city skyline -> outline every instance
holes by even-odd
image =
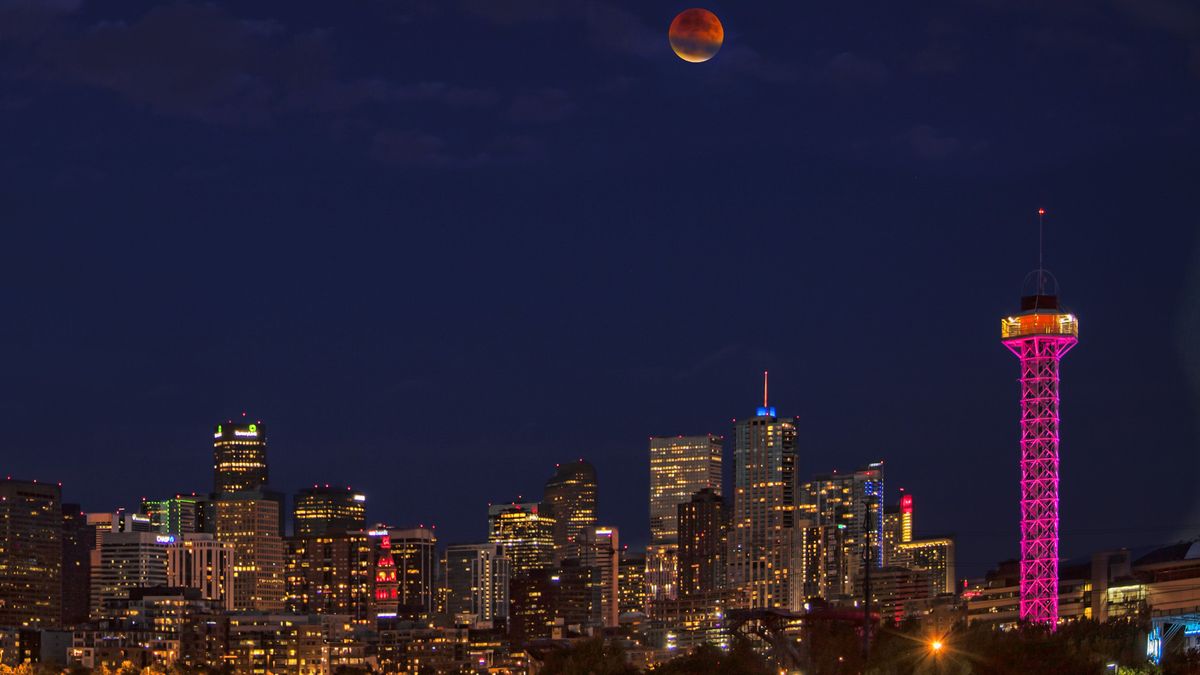
[[[394,527],[425,527],[427,523],[436,530],[436,516],[422,520],[418,524],[419,517],[407,518],[402,514],[379,514],[368,512],[366,516],[368,523],[385,523]],[[636,550],[644,552],[647,545],[651,542],[650,529],[643,521],[642,523],[619,523],[624,531],[630,532],[633,536],[626,535],[624,542],[626,548],[632,547]],[[303,485],[294,488],[290,486],[276,487],[274,483],[268,481],[265,486],[276,492],[282,492],[286,499],[283,516],[287,522],[286,534],[293,534],[291,513],[295,505],[295,496],[310,490],[309,486]],[[451,545],[458,545],[477,544],[487,540],[487,527],[485,518],[479,518],[481,523],[476,523],[475,530],[482,530],[482,534],[476,537],[471,534],[465,534],[461,536],[452,536],[442,540]],[[254,416],[247,417],[248,412],[242,412],[240,418],[232,417],[216,426],[216,440],[220,442],[223,426],[240,425],[244,427],[248,424],[250,429],[254,429],[258,426],[263,426],[263,421]],[[964,568],[969,575],[977,576],[987,569],[991,569],[1006,560],[1016,559],[1020,556],[1014,547],[1014,554],[1006,556],[1001,555],[991,562],[982,563],[975,561]],[[123,502],[94,508],[88,504],[82,504],[84,512],[95,511],[103,512],[119,508],[136,509],[138,504],[132,500],[127,504]],[[725,465],[724,474],[729,475],[732,471],[733,461],[732,448],[726,447],[722,453]],[[797,468],[797,481],[801,484],[811,479],[820,478],[818,473],[805,474],[802,461]],[[938,536],[960,536],[955,531],[932,531],[922,528],[921,538],[926,538]],[[541,497],[541,492],[535,492],[519,495],[519,499],[513,499],[511,503],[538,501]],[[894,491],[885,494],[886,506],[896,506],[892,502],[898,503],[902,493]],[[836,466],[829,470],[835,473],[853,474],[856,468],[852,466]],[[71,486],[64,486],[60,485],[64,490],[64,503],[78,503],[78,500],[72,499],[69,491]],[[1147,546],[1164,543],[1168,543],[1172,539],[1168,538],[1161,541],[1137,542],[1137,545]],[[481,506],[481,510],[497,505],[503,505],[511,502],[486,502]],[[163,496],[154,494],[138,498],[140,500],[155,499]],[[351,486],[337,487],[338,491],[351,491]],[[705,436],[721,439],[721,434],[709,433]],[[600,519],[615,520],[600,512]],[[330,488],[328,484],[322,486],[313,484],[312,488]],[[734,422],[730,428],[731,436],[737,425]],[[923,508],[921,515],[923,521],[927,514]],[[579,462],[585,461],[586,457],[581,457],[574,461]],[[571,465],[570,461],[564,460],[562,464]],[[763,415],[763,408],[759,408],[757,412]],[[553,468],[558,469],[561,463],[556,463]],[[687,434],[679,434],[679,437],[687,438]],[[968,532],[967,539],[971,536],[976,533]],[[255,419],[255,423],[248,422],[247,419]],[[280,467],[277,460],[273,468]],[[802,429],[804,424],[798,424],[797,428]],[[597,482],[603,486],[605,481],[601,480]],[[498,492],[503,492],[504,488],[498,488]],[[228,436],[229,429],[224,430]],[[362,489],[353,492],[364,492]],[[798,434],[802,439],[802,431]],[[774,406],[767,411],[773,411]],[[889,469],[894,467],[889,463]],[[540,482],[535,479],[535,483]]]
[[[22,662],[99,671],[275,673],[464,672],[517,675],[581,672],[982,673],[1200,670],[1200,200],[1200,9],[1195,0],[759,3],[614,0],[409,0],[397,2],[0,0],[0,304],[0,458],[0,675]]]
[[[890,484],[919,495],[921,532],[957,534],[960,565],[976,574],[1018,551],[1015,364],[995,338],[995,319],[1013,311],[1026,273],[1037,266],[1036,209],[1046,207],[1045,260],[1088,334],[1063,369],[1062,553],[1066,558],[1115,545],[1169,541],[1195,534],[1200,510],[1184,476],[1197,467],[1200,278],[1191,177],[1200,172],[1190,42],[1166,21],[1122,3],[1086,11],[993,3],[772,8],[711,6],[729,33],[721,52],[702,65],[679,62],[663,33],[678,8],[604,3],[613,13],[587,16],[573,0],[547,16],[506,4],[440,3],[424,15],[371,5],[320,17],[296,4],[273,3],[254,12],[234,4],[116,5],[57,3],[37,22],[6,21],[18,46],[5,53],[3,201],[11,229],[7,384],[0,398],[10,474],[64,483],[69,498],[99,511],[207,487],[206,429],[245,410],[271,426],[274,482],[287,493],[316,482],[352,486],[370,495],[372,512],[438,526],[448,539],[481,540],[481,505],[537,494],[551,466],[584,457],[598,468],[602,519],[622,526],[622,541],[641,547],[646,436],[733,433],[729,420],[752,413],[762,369],[772,371],[772,402],[800,419],[801,477],[887,459]],[[1161,486],[1154,500],[1103,500],[1089,494],[1118,475],[1131,484]],[[201,26],[200,44],[239,44],[237,54],[179,51],[185,26]],[[131,46],[113,73],[95,71],[95,54],[115,42]],[[479,499],[436,509],[443,475]],[[1126,319],[1133,310],[1161,321],[1153,339]],[[452,58],[433,58],[460,29],[472,35]],[[162,87],[155,62],[197,89]],[[246,71],[266,98],[228,89]],[[149,478],[130,495],[124,488],[129,466]],[[469,424],[431,424],[450,412],[474,417]],[[270,36],[250,30],[260,18],[279,29]],[[58,46],[71,46],[60,62],[43,60]],[[403,464],[407,484],[382,475]],[[299,85],[284,63],[312,76]],[[972,509],[958,508],[967,482]]]

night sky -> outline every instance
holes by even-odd
[[[201,3],[0,0],[0,348],[0,406],[5,474],[63,482],[65,498],[93,511],[136,506],[140,497],[211,489],[211,425],[245,410],[268,426],[272,485],[289,492],[312,482],[349,484],[369,494],[369,518],[401,526],[435,523],[444,543],[484,539],[487,503],[538,497],[555,464],[585,456],[599,468],[601,519],[635,547],[647,542],[648,435],[724,433],[731,465],[731,419],[755,413],[763,370],[771,370],[771,405],[798,418],[802,476],[885,459],[890,500],[899,486],[915,493],[917,536],[956,534],[961,572],[976,574],[1017,553],[1017,361],[999,342],[999,318],[1017,310],[1023,277],[1037,265],[1037,207],[1046,207],[1046,259],[1081,326],[1081,343],[1063,362],[1063,552],[1066,557],[1199,535],[1200,403],[1200,8],[1183,0],[768,3],[711,1],[726,30],[725,47],[711,62],[689,65],[670,52],[665,29],[685,4],[664,1],[494,0]]]

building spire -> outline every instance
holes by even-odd
[[[763,406],[764,408],[768,407],[768,371],[764,371],[763,376]]]

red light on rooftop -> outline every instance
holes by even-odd
[[[1041,216],[1045,215],[1046,212],[1044,208],[1039,208],[1038,211],[1038,215]]]

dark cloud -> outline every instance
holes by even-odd
[[[919,159],[937,161],[956,158],[964,154],[980,152],[987,147],[987,142],[980,140],[970,140],[956,137],[930,125],[923,124],[912,127],[898,137],[898,141]]]
[[[521,122],[544,123],[560,121],[570,115],[574,111],[575,106],[570,96],[565,90],[553,88],[518,95],[512,102],[509,109],[509,117],[514,121]]]
[[[866,85],[876,85],[886,80],[888,76],[888,69],[882,62],[856,53],[847,51],[838,54],[831,59],[826,68],[826,74],[830,81],[838,85],[852,87]]]
[[[615,5],[597,0],[561,0],[557,2],[546,2],[542,0],[462,0],[460,6],[466,14],[505,26],[534,22],[560,21],[582,25],[590,43],[606,50],[629,55],[646,56],[660,52],[665,42],[663,32],[651,30],[636,14]]]
[[[1200,8],[1196,4],[1177,0],[1114,0],[1114,4],[1148,26],[1191,39],[1200,38]]]
[[[544,155],[544,147],[540,141],[529,136],[502,134],[479,146],[454,146],[442,137],[421,131],[409,130],[382,130],[375,133],[370,141],[370,153],[376,160],[392,165],[407,168],[469,169],[497,164],[519,163],[538,159]]]
[[[340,85],[332,76],[325,36],[321,33],[291,34],[278,23],[267,21],[243,21],[214,6],[182,3],[154,8],[135,22],[106,22],[94,26],[79,35],[53,43],[45,52],[61,77],[111,91],[161,112],[228,123],[260,123],[285,110],[322,104],[371,93],[371,85]]]
[[[371,153],[376,159],[393,164],[407,166],[428,166],[445,167],[459,162],[449,152],[444,139],[425,132],[385,130],[376,133],[371,142]]]
[[[771,84],[784,84],[797,80],[797,73],[788,67],[764,56],[756,50],[743,44],[729,44],[728,37],[725,45],[714,59],[722,59],[718,67],[725,69],[723,75],[736,80],[745,77]]]
[[[549,2],[542,0],[462,0],[461,7],[468,13],[501,24],[517,24],[532,21],[545,21],[558,18],[576,11],[578,2]]]
[[[38,41],[31,60],[21,68],[18,77],[76,83],[112,92],[156,112],[225,124],[263,124],[282,114],[297,112],[331,113],[350,110],[368,103],[437,103],[459,108],[488,107],[499,99],[495,91],[460,86],[443,82],[395,83],[381,78],[349,79],[339,77],[332,66],[332,46],[325,31],[295,32],[275,20],[243,20],[212,4],[179,3],[155,7],[134,21],[104,21],[82,29],[54,23],[48,10],[40,11],[41,29],[36,38],[27,30],[22,36]],[[59,0],[57,5],[65,10],[71,3]],[[25,6],[12,0],[4,0],[18,8]],[[0,5],[1,18],[9,5]]]
[[[434,103],[457,109],[476,109],[492,107],[498,100],[500,96],[492,89],[465,87],[442,82],[427,82],[404,84],[397,84],[381,79],[345,81],[331,79],[304,93],[294,101],[296,107],[309,107],[315,110],[330,112],[349,110],[368,103],[389,103],[394,104],[417,103]]]
[[[910,71],[919,75],[948,75],[957,73],[962,69],[964,62],[963,50],[960,44],[947,37],[938,37],[931,43],[920,48],[908,63]]]
[[[1029,28],[1021,32],[1022,51],[1032,63],[1053,63],[1060,66],[1069,66],[1076,72],[1104,81],[1135,77],[1141,68],[1141,59],[1137,50],[1119,40],[1100,36],[1081,29],[1048,25],[1042,25],[1035,28]]]
[[[49,33],[56,27],[59,16],[77,10],[83,0],[0,0],[0,44],[11,42],[18,44],[33,42]]]
[[[82,5],[82,0],[0,0],[0,11],[20,9],[35,9],[50,12],[69,12],[77,10]]]

